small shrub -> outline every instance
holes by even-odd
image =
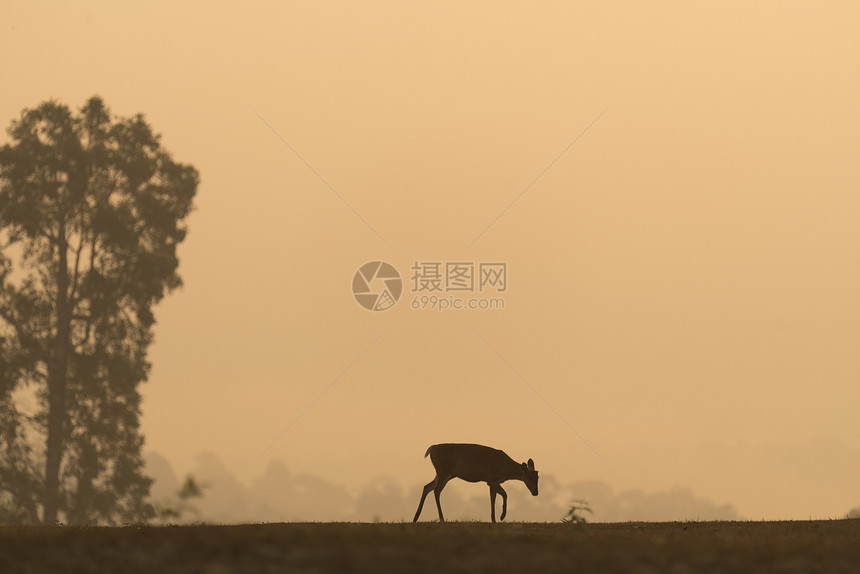
[[[579,524],[584,525],[589,522],[583,514],[585,512],[592,514],[594,513],[585,499],[576,499],[571,502],[570,509],[562,519],[562,522],[568,524]]]
[[[170,522],[173,520],[180,521],[189,513],[197,516],[198,512],[196,506],[189,501],[195,499],[199,499],[203,497],[203,490],[209,486],[201,483],[195,480],[193,476],[188,475],[177,494],[177,499],[174,504],[164,505],[156,505],[156,510],[158,518],[163,521]]]

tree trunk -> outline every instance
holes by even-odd
[[[57,295],[55,300],[57,324],[56,335],[48,366],[47,386],[48,390],[48,411],[45,474],[45,485],[43,523],[47,525],[55,525],[58,517],[59,493],[59,472],[63,451],[63,433],[66,416],[66,386],[71,317],[70,302],[68,298],[68,285],[69,281],[65,227],[61,225],[59,231],[59,259],[57,273]]]

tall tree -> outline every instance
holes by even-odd
[[[155,513],[147,501],[150,481],[142,472],[139,386],[148,376],[147,348],[152,341],[153,306],[181,283],[176,248],[186,235],[185,223],[198,185],[198,171],[173,160],[142,115],[114,119],[101,99],[94,96],[76,113],[53,100],[23,111],[7,130],[12,142],[0,148],[0,522],[116,523],[146,520]]]

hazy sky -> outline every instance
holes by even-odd
[[[188,239],[179,250],[185,287],[159,305],[151,381],[143,387],[146,447],[163,454],[182,472],[203,451],[215,452],[238,478],[252,480],[273,460],[340,484],[358,484],[386,474],[410,486],[434,476],[424,449],[436,442],[477,442],[496,446],[565,483],[599,479],[618,488],[668,489],[680,485],[753,518],[839,516],[860,502],[860,177],[860,7],[854,2],[600,2],[511,3],[442,2],[160,3],[142,11],[111,2],[9,2],[0,7],[0,124],[52,97],[77,108],[96,93],[120,116],[143,112],[177,159],[198,167],[202,180]],[[415,261],[507,263],[503,310],[414,311],[410,268]],[[404,278],[404,296],[387,312],[369,312],[357,304],[349,290],[357,267],[373,259],[390,262]],[[327,387],[328,391],[268,450],[257,457]]]

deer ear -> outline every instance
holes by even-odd
[[[534,470],[534,463],[532,459],[530,458],[528,461],[527,465],[529,469]]]
[[[526,463],[521,463],[522,468],[524,469],[528,469],[528,467]]]

